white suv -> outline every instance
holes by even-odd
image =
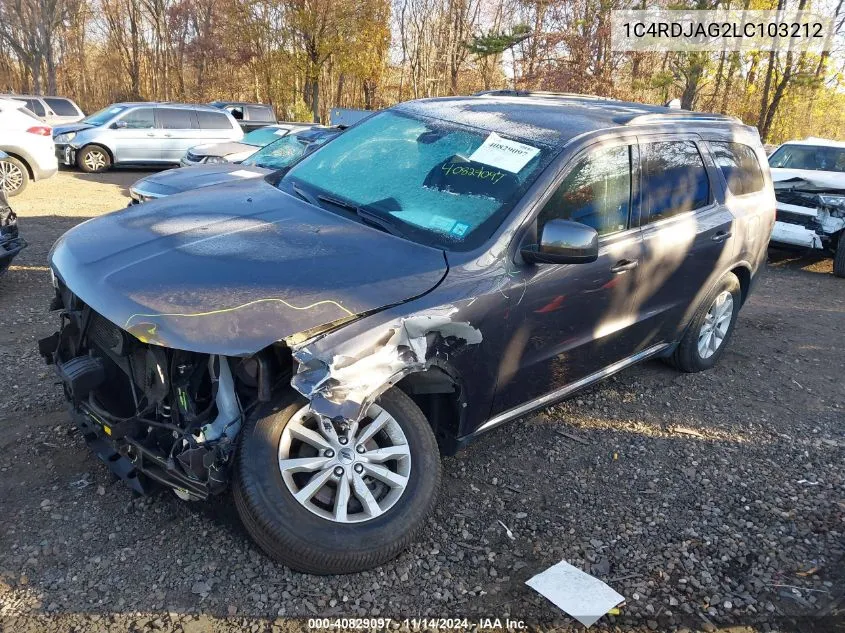
[[[0,94],[0,99],[8,99],[22,101],[26,104],[27,109],[51,126],[73,123],[81,120],[86,116],[73,100],[64,97],[8,94]]]
[[[26,108],[26,103],[17,100],[0,99],[0,149],[10,155],[0,163],[0,185],[9,196],[15,196],[24,190],[30,180],[40,180],[54,175],[58,168],[52,137],[52,130]]]

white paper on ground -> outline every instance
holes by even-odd
[[[514,173],[518,173],[527,163],[539,153],[539,149],[523,143],[503,138],[493,132],[485,140],[473,153],[469,158],[470,161],[478,162]]]
[[[228,175],[239,178],[255,178],[261,175],[260,173],[253,172],[246,170],[236,170],[228,173]]]
[[[564,561],[562,561],[529,579],[525,583],[588,628],[611,609],[624,602],[625,598],[602,581],[584,572]]]

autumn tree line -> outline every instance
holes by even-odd
[[[845,139],[845,44],[845,0],[679,0],[671,3],[671,8],[732,8],[771,9],[795,6],[833,16],[837,35],[832,51],[821,54],[784,52],[714,53],[619,53],[610,49],[610,10],[670,5],[639,0],[0,0],[0,92],[55,94],[73,97],[87,113],[124,99],[208,102],[217,99],[271,102],[282,119],[327,121],[331,107],[380,108],[408,99],[470,93],[485,89],[511,88],[583,93],[651,103],[680,99],[684,108],[732,114],[757,127],[766,142],[811,135]]]

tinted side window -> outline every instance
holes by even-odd
[[[225,109],[238,121],[244,120],[244,111],[242,106],[227,106]]]
[[[201,129],[233,129],[229,119],[227,118],[225,114],[206,111],[197,111],[198,122]]]
[[[74,106],[69,100],[55,97],[45,97],[44,99],[46,102],[52,109],[56,115],[63,116],[79,116],[79,114]]]
[[[627,228],[629,219],[631,188],[631,163],[629,146],[618,146],[596,150],[579,159],[539,214],[538,221],[538,236],[542,235],[542,228],[549,219],[562,219],[582,223],[595,228],[600,235],[609,234]]]
[[[274,119],[270,108],[263,106],[248,106],[247,110],[250,120],[257,121],[273,121]]]
[[[158,107],[157,114],[160,128],[165,129],[190,129],[195,128],[193,114],[192,110],[184,109],[168,108]]]
[[[710,200],[709,179],[701,156],[694,142],[690,141],[654,142],[643,146],[645,157],[643,164],[642,181],[643,214],[647,222],[653,222],[706,206]]]
[[[39,100],[35,99],[25,99],[25,101],[29,110],[38,116],[42,117],[46,115],[46,112],[42,104]]]
[[[133,129],[147,129],[155,127],[154,110],[151,108],[138,108],[129,111],[119,119],[126,123],[126,128]]]
[[[756,192],[763,189],[764,183],[762,172],[754,151],[751,147],[743,144],[727,142],[710,142],[710,147],[716,164],[720,169],[728,185],[728,189],[735,195],[741,195]]]

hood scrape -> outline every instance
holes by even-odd
[[[481,332],[466,322],[454,322],[451,317],[459,309],[452,306],[401,319],[353,340],[340,349],[323,352],[317,350],[315,345],[293,346],[293,355],[300,365],[291,382],[292,387],[311,401],[311,410],[330,419],[340,418],[354,422],[361,418],[370,404],[381,394],[408,374],[426,370],[436,357],[463,346],[482,342]]]

